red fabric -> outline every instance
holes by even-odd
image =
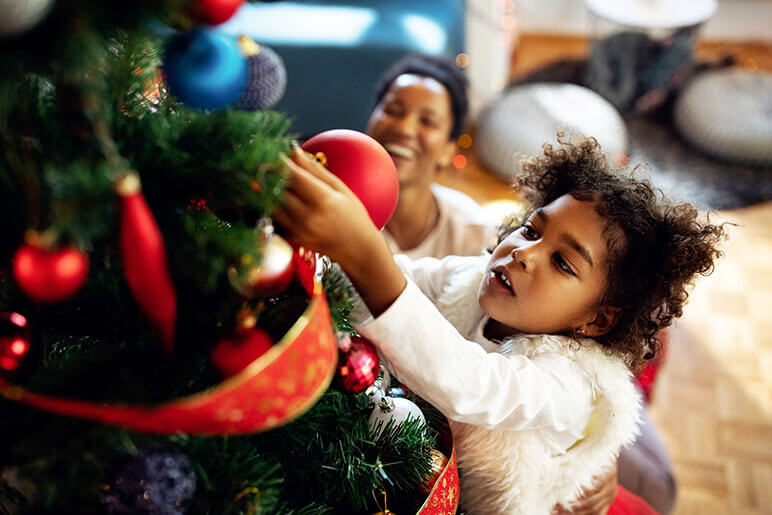
[[[664,329],[659,332],[658,337],[662,343],[660,354],[655,358],[649,361],[643,369],[636,377],[636,379],[643,393],[645,403],[650,404],[652,392],[656,378],[660,368],[664,362],[667,354],[668,337],[667,330]]]
[[[658,515],[658,513],[640,497],[623,488],[622,486],[618,486],[618,491],[617,496],[607,512],[607,515]]]

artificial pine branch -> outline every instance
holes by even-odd
[[[153,404],[203,390],[222,380],[209,363],[211,348],[233,326],[236,312],[244,303],[227,281],[225,270],[246,253],[260,260],[261,249],[256,244],[255,221],[272,214],[282,201],[287,179],[280,157],[290,149],[289,121],[278,112],[199,112],[177,103],[158,87],[159,39],[144,30],[148,17],[180,12],[184,0],[124,2],[58,2],[44,23],[17,39],[0,41],[0,129],[0,270],[0,310],[28,313],[35,329],[35,367],[20,382],[38,392],[87,399]],[[366,419],[372,408],[368,396],[340,392],[333,385],[310,411],[286,426],[262,434],[228,437],[151,436],[35,410],[0,399],[0,436],[7,445],[0,449],[0,467],[11,466],[34,490],[0,483],[0,505],[27,502],[29,511],[90,513],[100,509],[105,485],[114,477],[116,463],[150,445],[184,450],[193,462],[200,482],[192,502],[191,513],[371,513],[373,493],[385,488],[392,506],[405,506],[408,513],[422,497],[415,490],[430,465],[429,451],[435,446],[434,433],[416,423],[390,428],[376,440],[371,437]],[[142,178],[144,194],[163,235],[179,305],[176,361],[169,361],[127,287],[119,253],[113,175],[124,168],[135,169]],[[11,257],[29,228],[55,230],[63,240],[87,249],[90,262],[89,280],[77,294],[58,305],[38,305],[20,293],[9,273]],[[265,300],[260,323],[278,341],[307,305],[308,298],[296,282],[280,295]],[[326,272],[324,284],[336,328],[350,332],[351,290],[344,277]]]

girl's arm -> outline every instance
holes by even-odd
[[[592,394],[587,375],[570,359],[552,352],[531,358],[517,354],[507,356],[494,352],[487,352],[478,344],[465,339],[411,281],[406,288],[384,312],[373,320],[355,327],[358,332],[369,339],[378,347],[386,367],[411,390],[432,404],[450,420],[491,428],[510,430],[545,429],[552,430],[549,437],[557,452],[562,452],[582,435],[591,410]]]
[[[285,161],[289,169],[290,179],[284,206],[274,214],[274,218],[285,230],[290,238],[304,246],[326,255],[339,264],[346,273],[375,317],[388,308],[405,287],[406,281],[380,233],[371,220],[364,206],[342,181],[323,167],[299,148],[295,148],[290,158]]]
[[[450,419],[490,427],[505,429],[551,428],[556,431],[555,450],[562,450],[582,432],[588,413],[590,393],[586,383],[568,359],[558,356],[535,360],[519,356],[508,358],[500,354],[486,353],[478,344],[465,340],[413,283],[409,285],[376,227],[372,223],[363,205],[343,182],[297,149],[287,163],[291,177],[285,204],[274,216],[291,238],[308,248],[327,255],[342,266],[375,318],[373,322],[357,329],[379,348],[389,368],[411,389],[434,405]]]

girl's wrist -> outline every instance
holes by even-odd
[[[359,249],[353,249],[351,253],[339,263],[348,276],[373,315],[377,317],[391,305],[405,288],[407,282],[399,268],[394,261],[390,250],[380,234],[376,233],[370,243]]]

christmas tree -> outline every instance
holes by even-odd
[[[427,405],[421,405],[430,422],[390,420],[372,433],[369,420],[383,394],[363,391],[362,380],[347,385],[346,376],[329,383],[339,357],[334,333],[352,332],[347,319],[351,306],[349,285],[334,266],[327,266],[322,280],[314,279],[313,255],[290,246],[271,226],[270,215],[280,205],[286,181],[283,160],[293,141],[286,116],[263,108],[275,102],[277,91],[249,90],[250,75],[267,69],[249,46],[217,33],[215,25],[230,17],[241,2],[194,0],[103,2],[38,0],[0,3],[7,21],[0,22],[0,220],[0,501],[0,511],[13,513],[371,513],[387,509],[414,514],[424,502],[442,422]],[[219,56],[218,69],[196,70],[188,54],[203,47]],[[315,355],[332,336],[333,362]],[[260,402],[282,415],[258,420]],[[300,397],[287,402],[280,392]]]

